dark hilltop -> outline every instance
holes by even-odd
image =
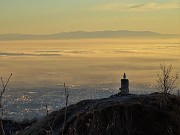
[[[148,95],[138,95],[132,94],[122,95],[120,94],[114,95],[108,98],[100,99],[88,100],[84,100],[76,104],[71,105],[67,107],[67,113],[65,107],[57,111],[51,113],[43,119],[37,121],[33,120],[29,122],[20,123],[16,123],[11,121],[3,121],[6,133],[8,135],[12,133],[20,135],[48,135],[46,134],[55,135],[62,135],[62,131],[64,135],[122,135],[180,135],[180,97],[173,95],[168,94],[167,97],[166,104],[164,104],[164,94],[160,93],[153,93]],[[64,121],[65,111],[67,115],[65,124]]]
[[[166,93],[156,93],[140,95],[136,94],[129,94],[129,81],[126,77],[125,72],[121,81],[121,86],[120,91],[118,94],[110,96],[109,98],[97,99],[84,100],[79,102],[79,103],[67,106],[68,100],[68,93],[66,96],[66,107],[49,114],[47,111],[47,116],[40,120],[25,121],[19,123],[6,120],[3,121],[3,125],[6,135],[16,134],[21,135],[180,135],[180,97]],[[64,83],[65,93],[67,89]],[[0,128],[1,134],[2,132]]]

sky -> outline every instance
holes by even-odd
[[[150,31],[162,33],[167,34],[180,34],[180,0],[0,0],[0,34],[18,33],[19,34],[48,34],[64,32],[77,31],[92,31],[115,30],[121,30],[144,31]]]

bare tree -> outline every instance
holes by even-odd
[[[68,101],[69,95],[68,88],[64,82],[65,97],[66,98],[65,101],[66,101],[65,106],[65,111],[64,122],[62,131],[62,135],[64,135],[64,131],[66,123],[67,114],[68,106]]]
[[[179,74],[178,72],[173,72],[173,66],[171,65],[160,64],[160,69],[161,69],[159,73],[157,75],[158,79],[157,80],[157,88],[163,92],[165,94],[169,93],[170,92],[177,87],[178,84]]]
[[[3,89],[0,93],[0,109],[1,113],[0,116],[1,114],[0,119],[0,124],[2,131],[2,135],[5,135],[5,132],[3,126],[3,117],[4,113],[3,104],[4,106],[3,102],[2,97],[3,99],[3,95],[6,90],[8,84],[12,76],[12,74],[11,74],[8,79],[6,83],[4,83],[2,76],[1,79],[1,84],[2,82]]]

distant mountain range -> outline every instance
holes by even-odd
[[[162,34],[154,32],[148,31],[133,31],[123,30],[119,30],[117,31],[100,31],[88,32],[82,31],[68,32],[64,32],[55,34],[41,35],[21,34],[0,34],[0,41],[9,40],[37,40],[54,39],[81,39],[98,38],[179,38],[180,36],[180,35],[174,34]]]

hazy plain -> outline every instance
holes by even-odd
[[[40,117],[46,114],[45,107],[47,104],[51,111],[56,110],[64,106],[64,94],[63,85],[64,81],[68,85],[70,97],[69,98],[69,104],[75,103],[83,99],[107,97],[112,94],[117,93],[120,86],[120,80],[124,72],[126,73],[128,78],[130,81],[130,89],[131,93],[149,93],[155,91],[156,74],[159,70],[160,63],[173,64],[175,72],[180,70],[180,45],[178,39],[150,40],[132,40],[123,39],[125,40],[111,39],[86,39],[82,40],[45,40],[41,41],[37,40],[31,41],[0,41],[0,75],[5,81],[11,73],[13,74],[4,97],[5,108],[5,117],[13,118],[17,120],[21,120],[25,118]]]
[[[176,70],[180,70],[180,46],[177,39],[165,40],[139,40],[97,39],[91,39],[87,40],[58,40],[50,41],[52,40],[36,41],[0,41],[0,75],[6,79],[10,73],[13,73],[13,77],[11,81],[11,87],[43,87],[56,86],[65,82],[70,85],[74,86],[89,87],[96,87],[102,85],[109,85],[113,87],[119,87],[119,81],[125,71],[132,85],[136,85],[137,88],[143,85],[150,87],[155,83],[156,77],[156,73],[159,69],[159,64],[161,63],[172,64]]]

